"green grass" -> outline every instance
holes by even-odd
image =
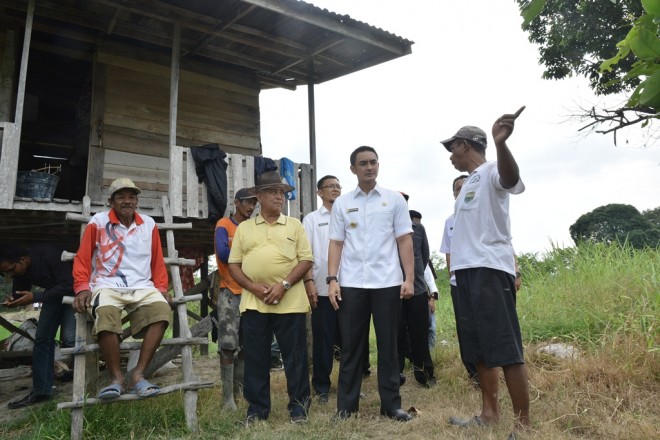
[[[541,261],[531,262],[524,260],[521,264],[523,275],[523,286],[518,295],[518,305],[524,341],[529,342],[553,340],[576,341],[596,347],[609,337],[622,333],[642,334],[645,338],[648,348],[658,350],[658,317],[660,313],[660,272],[660,252],[651,249],[636,250],[615,245],[611,246],[593,244],[582,246],[578,249],[555,249],[546,254]]]
[[[660,334],[658,329],[660,313],[660,253],[656,250],[634,250],[617,246],[588,245],[577,249],[553,249],[543,256],[523,255],[519,257],[524,284],[517,297],[531,387],[533,431],[525,439],[647,439],[660,438],[657,416],[660,412]],[[391,438],[424,439],[432,438],[483,439],[505,439],[511,426],[509,399],[503,386],[500,399],[506,423],[477,432],[450,428],[443,422],[451,415],[469,416],[478,413],[480,394],[470,389],[458,356],[453,312],[446,285],[442,284],[436,312],[438,327],[437,345],[433,353],[439,385],[429,390],[416,386],[408,373],[408,382],[401,390],[404,408],[414,405],[421,411],[419,419],[409,424],[389,422],[379,417],[375,373],[362,385],[368,396],[361,404],[361,418],[340,424],[329,423],[335,407],[333,402],[324,407],[313,405],[309,425],[293,426],[287,421],[285,384],[281,373],[272,374],[273,409],[270,420],[247,429],[236,426],[235,422],[245,415],[245,402],[241,402],[238,414],[222,411],[219,387],[199,391],[198,405],[199,433],[188,433],[183,413],[182,395],[174,393],[139,402],[109,404],[85,409],[85,437],[96,439],[219,439],[372,439]],[[0,426],[0,439],[69,439],[69,411],[56,411],[54,402],[49,402],[8,425]],[[581,357],[573,361],[561,361],[536,353],[536,348],[547,342],[571,342],[581,350]],[[376,364],[374,334],[372,330],[372,372]],[[215,347],[209,347],[210,356],[214,357]],[[336,385],[336,368],[332,381]]]

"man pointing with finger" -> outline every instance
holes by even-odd
[[[333,306],[338,312],[342,351],[338,382],[337,419],[345,419],[358,411],[364,358],[363,353],[368,343],[370,319],[373,314],[378,350],[378,385],[381,402],[381,414],[397,421],[410,421],[410,415],[401,409],[397,345],[402,298],[410,298],[413,294],[414,267],[412,237],[413,230],[406,203],[401,193],[380,187],[376,181],[379,168],[378,155],[372,147],[360,146],[350,156],[351,170],[358,180],[358,186],[336,200],[332,210],[329,235],[328,266],[328,295]]]
[[[507,388],[511,397],[517,429],[529,426],[529,388],[518,319],[515,306],[515,265],[511,239],[509,212],[509,194],[521,194],[525,188],[520,178],[519,168],[506,142],[514,130],[514,121],[525,108],[521,107],[515,114],[506,114],[497,119],[491,129],[498,161],[485,161],[487,142],[485,131],[473,126],[462,127],[453,137],[441,142],[451,154],[450,159],[456,170],[469,173],[455,201],[455,217],[451,248],[450,271],[456,275],[457,291],[456,313],[458,331],[461,336],[461,357],[476,366],[482,394],[482,410],[479,416],[465,420],[452,417],[448,423],[464,427],[496,424],[500,418],[498,402],[499,366],[503,370]]]

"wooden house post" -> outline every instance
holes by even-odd
[[[169,142],[170,162],[169,185],[169,196],[172,215],[182,217],[182,192],[183,188],[182,181],[183,168],[182,155],[177,147],[176,134],[177,136],[177,110],[179,81],[180,49],[181,30],[179,21],[174,23],[172,50],[170,92],[170,123]]]
[[[6,29],[5,34],[5,42],[2,60],[0,64],[0,122],[9,122],[11,118],[12,102],[14,99],[15,77],[14,75],[17,55],[17,51],[18,43],[15,30],[10,29]],[[0,132],[0,145],[1,143],[2,135]]]
[[[11,209],[13,205],[14,194],[15,196],[21,133],[28,62],[35,6],[35,0],[29,0],[26,17],[25,33],[21,59],[14,124],[5,123],[2,144],[2,155],[0,158],[0,174],[4,181],[2,186],[0,186],[0,208]]]
[[[317,179],[316,172],[317,168],[316,145],[315,109],[314,79],[313,78],[313,62],[310,60],[307,89],[308,87],[308,107],[309,129],[309,141],[311,172],[311,180],[315,185]],[[312,197],[311,204],[311,209],[312,211],[316,209],[316,197]]]

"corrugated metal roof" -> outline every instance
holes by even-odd
[[[229,68],[256,75],[264,87],[291,87],[309,82],[320,83],[352,73],[411,53],[411,41],[343,14],[333,12],[300,0],[138,0],[129,2],[122,0],[60,0],[56,2],[37,1],[34,26],[37,33],[54,34],[59,38],[77,40],[92,44],[114,44],[167,55],[172,45],[174,22],[181,25],[181,49],[183,57],[212,67]],[[22,22],[27,2],[17,0],[0,0],[0,18]]]

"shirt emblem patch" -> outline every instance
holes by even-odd
[[[471,202],[475,197],[475,191],[471,191],[465,194],[464,201],[467,203]]]
[[[471,184],[478,183],[480,180],[480,174],[477,174],[470,178],[470,179],[468,183]]]
[[[353,229],[357,228],[358,224],[359,223],[354,222],[350,222],[352,223],[349,223],[349,227]]]

